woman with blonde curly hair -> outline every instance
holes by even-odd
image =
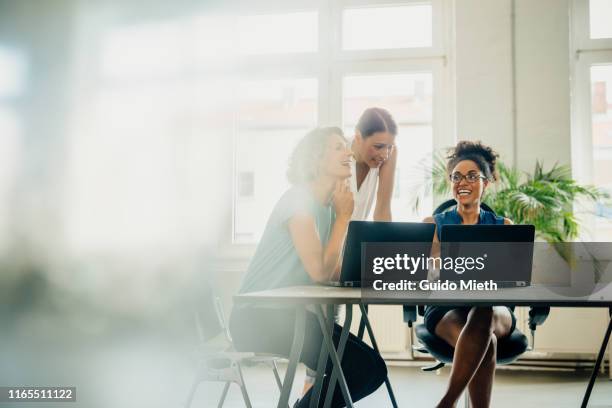
[[[329,127],[316,129],[310,132],[299,142],[292,155],[287,175],[292,186],[280,199],[271,214],[260,242],[248,268],[240,289],[241,293],[334,280],[339,280],[341,249],[354,208],[353,196],[346,181],[351,175],[351,152],[340,128]],[[268,352],[288,356],[293,341],[296,310],[291,307],[264,308],[241,304],[235,306],[230,319],[230,328],[236,348],[240,351]],[[384,361],[379,354],[350,333],[345,349],[342,364],[351,397],[356,401],[372,393],[383,383],[387,373]],[[306,311],[306,326],[304,344],[300,359],[309,368],[316,369],[323,337],[316,315]],[[332,407],[345,406],[340,387],[333,389]],[[294,406],[309,407],[312,389]],[[332,366],[328,360],[323,387],[326,391]],[[335,324],[333,339],[337,345],[342,326]],[[325,399],[324,393],[320,400],[321,405]]]

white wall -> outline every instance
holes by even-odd
[[[515,163],[521,170],[532,170],[537,158],[549,166],[556,162],[570,164],[570,110],[569,11],[568,0],[457,0],[456,5],[456,62],[457,122],[457,139],[479,139],[491,145],[502,154],[502,159],[508,164]],[[513,31],[512,14],[513,8],[515,13],[515,23]],[[516,115],[513,114],[514,99],[516,103]]]
[[[570,165],[571,161],[570,116],[570,48],[569,0],[516,0],[516,50],[517,108],[517,166],[522,169],[531,170],[536,159],[543,161],[550,166],[556,162]]]
[[[512,77],[510,1],[470,0],[457,0],[456,5],[456,89],[457,139],[481,140],[491,145],[503,155],[505,161],[511,160],[513,155],[512,104]]]

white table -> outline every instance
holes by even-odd
[[[313,306],[323,333],[324,338],[318,362],[316,378],[311,401],[311,407],[317,407],[321,393],[323,382],[323,376],[328,355],[332,359],[333,369],[328,388],[334,391],[336,382],[338,382],[347,407],[353,407],[353,403],[347,386],[345,377],[340,364],[348,336],[352,318],[352,307],[347,307],[337,350],[334,346],[332,337],[334,324],[333,315],[333,306],[343,304],[349,306],[357,304],[361,307],[362,317],[375,350],[378,350],[365,307],[362,303],[361,288],[344,288],[312,285],[282,288],[236,295],[233,300],[238,304],[247,304],[261,306],[270,304],[296,307],[297,311],[294,329],[294,338],[289,357],[289,361],[278,404],[278,408],[284,408],[288,406],[289,394],[291,390],[303,345],[305,325],[305,316],[307,304]],[[385,381],[393,406],[398,407],[388,377]],[[328,407],[331,403],[333,391],[329,391],[324,406]],[[324,313],[323,306],[326,305],[327,313]]]
[[[338,381],[347,407],[354,407],[340,363],[348,337],[352,316],[352,307],[346,307],[346,318],[343,325],[337,350],[334,346],[332,338],[334,325],[333,314],[333,306],[343,304],[349,306],[357,304],[361,307],[362,316],[374,349],[379,352],[371,327],[364,302],[371,304],[421,305],[426,304],[451,305],[469,304],[474,305],[497,304],[520,305],[575,306],[610,307],[610,303],[591,301],[581,299],[571,302],[533,300],[527,295],[530,288],[501,289],[497,294],[497,298],[508,299],[519,294],[525,296],[522,300],[516,301],[507,300],[500,302],[493,299],[469,299],[469,295],[464,293],[460,296],[435,295],[424,298],[417,296],[413,299],[400,296],[391,296],[376,298],[368,297],[364,300],[361,288],[347,288],[313,285],[282,288],[236,295],[233,300],[238,304],[250,304],[255,306],[274,305],[292,306],[297,308],[296,320],[294,328],[294,338],[289,358],[289,362],[278,405],[279,408],[286,408],[304,342],[305,316],[307,304],[313,306],[324,336],[323,346],[320,353],[311,407],[316,407],[321,393],[325,364],[329,355],[334,365],[329,385],[330,390],[334,390],[336,381]],[[583,408],[587,404],[612,328],[611,320],[600,352],[583,400]],[[398,407],[388,378],[385,382],[394,408]],[[333,392],[328,392],[325,407],[329,406]],[[327,317],[324,312],[323,305],[327,307]]]

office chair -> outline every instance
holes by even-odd
[[[421,344],[413,347],[417,351],[430,354],[438,361],[434,365],[422,368],[423,371],[434,371],[443,367],[447,364],[452,363],[455,349],[435,334],[430,332],[424,324],[413,325],[416,321],[418,316],[424,316],[424,306],[417,306],[405,305],[403,318],[410,328],[414,328],[414,333]],[[542,325],[548,316],[550,307],[530,307],[529,316],[529,325],[532,340],[530,345],[526,336],[517,328],[507,337],[498,341],[497,350],[497,363],[501,365],[509,364],[513,362],[522,354],[526,351],[532,350],[535,342],[535,331],[538,325]],[[434,215],[439,214],[447,210],[456,205],[455,199],[450,199],[438,206],[434,211]],[[495,213],[490,207],[481,202],[481,209]],[[469,408],[469,397],[466,391],[465,396],[465,406]]]
[[[204,381],[225,383],[217,407],[222,408],[230,386],[233,382],[239,386],[246,408],[252,407],[242,372],[242,363],[265,364],[272,368],[278,388],[282,390],[282,383],[278,371],[277,362],[286,358],[272,354],[234,351],[232,340],[224,315],[220,300],[211,290],[207,290],[203,297],[207,302],[195,312],[195,323],[199,341],[199,346],[196,352],[198,359],[198,367],[185,404],[185,408],[190,408],[196,391],[200,383]]]

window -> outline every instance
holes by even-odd
[[[69,216],[68,236],[73,248],[81,251],[120,248],[139,249],[180,244],[182,234],[194,224],[204,225],[210,237],[210,226],[198,220],[186,220],[183,214],[202,214],[202,210],[216,205],[234,209],[232,242],[254,242],[262,230],[266,212],[287,185],[282,168],[286,167],[287,157],[298,137],[317,124],[317,79],[302,75],[265,75],[271,79],[248,78],[254,71],[240,59],[282,53],[291,54],[315,51],[318,45],[317,11],[293,11],[288,13],[204,15],[178,17],[143,23],[116,26],[99,33],[101,48],[91,93],[83,97],[83,110],[95,113],[77,123],[70,163]],[[234,204],[222,202],[224,187],[233,185]],[[272,66],[279,61],[272,59],[267,66]],[[193,191],[202,191],[195,198]]]
[[[372,106],[382,106],[391,112],[398,125],[398,133],[396,140],[398,151],[397,169],[392,207],[393,217],[398,220],[415,221],[424,218],[424,213],[413,213],[411,206],[414,190],[409,188],[400,190],[400,186],[409,186],[424,181],[424,170],[433,149],[432,125],[433,103],[433,77],[431,72],[422,73],[348,76],[344,78],[343,119],[344,130],[347,135],[352,135],[358,118],[365,109]],[[431,201],[422,206],[425,211],[431,205]]]
[[[612,64],[608,65],[602,65],[592,66],[590,74],[591,78],[591,96],[592,102],[591,106],[592,116],[592,132],[594,155],[594,182],[599,185],[610,185],[612,191],[612,152]]]
[[[214,61],[226,60],[242,56],[249,56],[283,54],[294,54],[316,52],[318,47],[318,14],[314,11],[300,11],[293,12],[269,14],[223,15],[205,15],[194,17],[191,21],[192,27],[186,32],[191,35],[190,41],[195,41],[194,47],[196,57],[209,64]]]
[[[179,214],[184,206],[205,207],[212,201],[227,211],[225,243],[252,245],[259,240],[273,206],[287,188],[286,172],[289,156],[299,138],[316,125],[342,125],[350,138],[356,121],[366,107],[377,105],[388,109],[398,121],[401,133],[397,140],[401,157],[392,208],[398,220],[415,219],[409,204],[411,189],[405,184],[434,148],[446,146],[452,135],[444,101],[450,100],[445,42],[443,4],[443,0],[386,2],[377,1],[315,2],[292,0],[283,3],[259,5],[245,3],[242,8],[181,16],[133,24],[114,24],[112,29],[99,33],[99,72],[95,72],[93,92],[81,98],[96,114],[76,121],[79,136],[75,138],[71,164],[69,235],[76,244],[91,247],[171,245],[180,240],[180,232],[202,222],[194,219],[184,220]],[[199,184],[201,172],[215,175],[215,190]],[[203,191],[195,200],[189,188],[194,186]]]
[[[313,52],[317,50],[318,44],[317,12],[311,11],[307,12],[300,12],[264,15],[250,15],[238,17],[237,24],[238,48],[242,54],[267,54]]]
[[[433,150],[453,143],[452,126],[443,128],[441,122],[451,122],[448,106],[441,102],[449,92],[445,55],[444,35],[440,31],[444,25],[441,1],[376,4],[374,0],[371,4],[346,2],[341,8],[332,2],[319,8],[319,25],[309,13],[298,14],[303,23],[295,24],[304,34],[313,27],[318,27],[318,36],[308,34],[312,40],[318,38],[319,47],[304,46],[305,42],[292,41],[296,49],[284,49],[262,64],[261,60],[253,60],[252,70],[277,71],[279,76],[295,71],[313,75],[309,79],[295,80],[301,85],[292,85],[290,80],[271,81],[249,92],[253,97],[248,109],[244,104],[241,89],[238,93],[241,104],[238,113],[235,141],[235,185],[240,184],[239,175],[246,171],[253,173],[255,189],[253,198],[244,198],[235,193],[234,206],[233,243],[254,243],[259,239],[273,205],[288,186],[285,176],[289,154],[296,141],[310,128],[318,124],[341,124],[348,138],[352,137],[357,119],[366,108],[376,105],[388,109],[397,121],[399,128],[398,145],[399,159],[392,209],[395,220],[419,220],[432,208],[431,198],[420,197],[421,211],[417,215],[412,209],[414,190],[412,186],[424,180]],[[287,62],[290,54],[295,55],[300,53],[296,63]],[[267,153],[263,157],[253,156],[254,151]],[[282,91],[276,90],[279,83],[285,84]],[[295,14],[287,14],[288,18],[297,18]],[[383,61],[391,56],[393,62]]]
[[[575,49],[572,108],[573,114],[572,141],[573,171],[577,179],[586,183],[591,183],[607,191],[612,194],[612,118],[612,32],[609,22],[612,17],[612,2],[598,0],[573,0],[573,37]],[[588,239],[596,241],[612,241],[612,206],[607,200],[597,204],[594,211],[600,218],[586,217]]]
[[[285,174],[290,154],[300,137],[317,124],[317,80],[310,78],[304,79],[243,81],[237,89],[238,99],[237,120],[235,144],[235,175],[250,173],[257,187],[252,197],[246,199],[238,193],[235,199],[234,231],[233,242],[238,243],[257,242],[264,228],[267,217],[281,193],[289,187]]]
[[[370,7],[348,8],[343,11],[342,30],[342,39],[343,49],[350,50],[385,49],[427,47],[432,47],[432,4],[417,4],[413,5],[390,6],[384,7]]]
[[[413,191],[409,186],[422,181],[433,149],[450,144],[452,129],[439,126],[445,116],[444,106],[437,98],[449,90],[444,85],[447,80],[441,39],[445,37],[437,30],[443,18],[439,1],[417,3],[353,5],[349,2],[338,8],[334,2],[321,6],[318,12],[320,22],[315,19],[317,13],[307,12],[254,16],[242,21],[266,21],[269,30],[285,34],[289,29],[275,28],[275,18],[282,18],[292,22],[293,30],[303,39],[287,42],[294,48],[276,46],[274,56],[271,50],[259,50],[271,55],[263,61],[255,56],[241,60],[247,77],[263,74],[266,79],[242,81],[235,91],[238,103],[234,136],[234,185],[232,243],[251,244],[258,241],[273,206],[289,185],[285,175],[290,153],[298,139],[317,124],[341,124],[347,136],[352,138],[356,121],[364,110],[372,105],[388,108],[398,122],[400,135],[397,140],[400,156],[392,207],[396,220],[418,220],[431,209],[431,202],[421,198],[421,214],[412,212]],[[240,192],[245,172],[253,175],[253,196],[244,197]],[[389,56],[392,51],[395,63],[380,61]],[[307,46],[306,37],[319,42]],[[440,119],[435,123],[435,111]]]
[[[246,76],[263,74],[264,78],[277,77],[238,88],[237,97],[240,102],[235,133],[234,154],[235,160],[234,185],[240,189],[242,173],[252,171],[255,188],[253,197],[247,198],[234,194],[233,243],[250,244],[257,242],[274,204],[288,186],[285,176],[289,155],[295,143],[307,130],[316,125],[341,124],[347,136],[352,138],[356,121],[365,109],[372,106],[380,106],[389,110],[398,122],[399,134],[397,141],[400,156],[392,207],[396,220],[416,220],[431,210],[431,202],[421,199],[421,214],[412,212],[413,190],[409,186],[422,181],[433,149],[448,145],[452,137],[452,129],[440,126],[446,116],[443,93],[449,92],[445,55],[444,35],[439,31],[444,27],[441,1],[379,4],[374,1],[354,5],[347,1],[342,7],[333,2],[319,6],[317,22],[310,12],[285,14],[288,21],[299,16],[301,23],[293,24],[311,39],[318,39],[318,46],[305,46],[305,41],[293,41],[295,49],[276,48],[277,53],[263,61],[259,58],[241,59]],[[312,34],[312,27],[318,27],[318,37]],[[280,79],[290,77],[298,73],[293,79]],[[394,62],[385,61],[390,56]],[[299,79],[302,74],[309,79]]]
[[[593,183],[601,187],[612,195],[612,63],[608,65],[600,65],[592,66],[590,71],[591,83],[591,119],[593,154]],[[597,206],[597,215],[604,217],[597,227],[599,235],[608,238],[612,238],[612,207],[599,202]]]
[[[175,21],[168,21],[160,23],[153,23],[117,28],[106,34],[104,39],[101,60],[101,66],[102,74],[105,79],[112,79],[125,80],[134,78],[153,77],[161,75],[175,75],[184,71],[187,60],[184,42],[189,40],[188,33],[183,24]]]
[[[590,0],[589,7],[590,37],[592,39],[612,38],[612,3],[608,0]]]

